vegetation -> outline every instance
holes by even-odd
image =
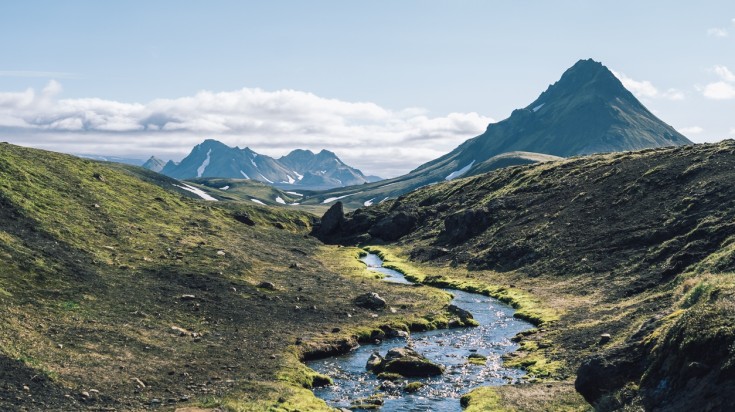
[[[519,315],[539,325],[534,332],[517,336],[522,348],[506,359],[506,364],[527,369],[531,384],[513,387],[519,393],[545,392],[546,385],[575,385],[586,400],[602,411],[624,408],[719,409],[735,407],[735,382],[731,367],[733,362],[732,303],[735,241],[731,224],[735,219],[735,141],[583,157],[529,166],[516,167],[427,187],[379,205],[348,213],[330,233],[318,233],[324,240],[338,243],[375,245],[391,265],[419,282],[481,292],[502,299],[519,309]],[[566,399],[566,393],[549,390],[546,399],[553,404],[556,395]]]
[[[311,229],[313,215],[289,209],[261,207],[240,202],[206,202],[173,185],[179,182],[140,168],[98,162],[0,143],[0,309],[0,409],[75,410],[89,407],[137,410],[151,407],[196,405],[234,410],[327,410],[327,406],[306,388],[328,382],[326,378],[305,367],[299,359],[352,339],[363,331],[427,323],[425,315],[440,315],[447,300],[446,294],[428,289],[396,288],[374,279],[356,259],[358,250],[324,245],[304,235]],[[396,310],[375,313],[353,306],[354,296],[370,291],[379,292]],[[273,287],[258,287],[267,281]]]

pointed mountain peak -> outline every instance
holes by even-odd
[[[223,148],[222,147],[226,148],[230,148],[228,146],[221,142],[217,140],[213,139],[207,139],[197,146],[200,148],[205,149]]]
[[[559,81],[550,86],[539,98],[537,102],[541,103],[542,99],[547,100],[568,96],[572,94],[582,96],[586,95],[591,96],[595,95],[604,97],[608,99],[614,98],[635,99],[631,93],[627,90],[613,72],[601,63],[591,59],[580,60],[564,72]]]

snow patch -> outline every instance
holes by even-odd
[[[249,177],[244,171],[240,170],[240,173],[245,177],[243,178],[250,179]]]
[[[286,202],[279,196],[278,195],[275,199],[276,202],[280,204],[286,204]]]
[[[285,182],[283,183],[294,184],[296,180],[292,177],[289,175],[287,175],[288,182]]]
[[[205,200],[212,201],[217,201],[217,199],[211,196],[202,190],[196,187],[191,186],[182,182],[182,185],[177,185],[175,184],[173,185],[182,189],[193,193]]]
[[[285,193],[301,197],[303,197],[303,194],[302,194],[295,192],[288,191],[286,192]]]
[[[390,199],[390,197],[385,197],[384,199],[379,202],[379,204],[381,204],[386,201]]]
[[[299,205],[301,204],[297,202],[293,203],[289,203],[288,205],[292,206]]]
[[[375,198],[372,198],[368,200],[363,203],[365,207],[368,207],[372,205]]]
[[[474,159],[471,163],[460,169],[451,173],[447,176],[446,176],[445,180],[449,181],[459,177],[465,174],[472,167],[475,162],[475,160]]]
[[[258,168],[257,164],[252,160],[254,159],[250,159],[250,161],[254,168],[255,166],[256,170]]]
[[[267,182],[271,184],[275,183],[274,182],[266,178],[266,177],[259,173],[259,174],[263,180],[264,179]]]
[[[227,185],[222,187],[219,189],[225,191],[229,189],[230,187],[231,186]]]
[[[533,112],[537,112],[540,109],[545,105],[545,103],[541,103],[541,104],[537,106],[532,109]]]
[[[263,205],[265,205],[265,203],[257,199],[251,198],[250,200],[255,203]]]
[[[302,175],[295,171],[291,171],[297,176],[297,180],[299,180],[299,181],[303,179],[303,175]]]
[[[198,167],[197,172],[197,178],[202,177],[202,175],[206,168],[210,163],[211,157],[210,157],[212,149],[209,149],[207,153],[206,157],[202,164]]]
[[[354,194],[347,194],[349,195],[345,195],[337,197],[333,197],[325,199],[322,203],[323,204],[327,204],[335,201],[341,199],[345,198],[349,196],[351,196]]]

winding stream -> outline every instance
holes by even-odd
[[[307,362],[308,366],[317,371],[331,376],[335,384],[313,390],[315,395],[325,400],[331,406],[339,408],[349,408],[352,402],[378,393],[384,396],[382,411],[461,411],[459,399],[461,395],[478,386],[509,384],[517,381],[524,373],[519,370],[502,367],[501,356],[516,349],[517,345],[509,340],[518,333],[531,328],[531,324],[513,317],[513,309],[490,297],[456,290],[443,289],[454,296],[453,304],[472,313],[475,319],[481,324],[477,327],[439,330],[412,333],[413,348],[431,360],[446,367],[445,373],[437,377],[397,381],[394,388],[379,389],[383,382],[364,368],[371,353],[378,351],[384,355],[390,348],[406,346],[405,338],[386,339],[381,344],[365,344],[345,355]],[[385,275],[384,281],[402,284],[412,284],[401,273],[382,267],[382,260],[376,254],[369,254],[362,259],[370,268]],[[414,393],[409,394],[401,390],[407,381],[420,381],[426,385]],[[468,355],[477,353],[487,357],[486,365],[468,364]]]

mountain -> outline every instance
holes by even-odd
[[[212,409],[250,411],[333,411],[307,388],[330,381],[299,361],[305,357],[345,351],[389,325],[431,324],[423,316],[451,319],[444,293],[418,288],[402,290],[374,278],[357,259],[358,249],[327,247],[307,235],[315,216],[288,208],[270,208],[244,202],[199,201],[180,188],[182,182],[140,167],[87,160],[72,156],[0,143],[0,406],[1,411],[157,410]],[[400,309],[375,312],[354,305],[355,297],[373,291]]]
[[[512,304],[520,315],[539,325],[533,332],[519,337],[521,350],[505,360],[506,366],[522,366],[541,383],[524,388],[510,385],[466,397],[469,406],[493,399],[506,402],[500,407],[473,410],[586,410],[563,406],[567,395],[576,389],[596,410],[735,411],[735,209],[735,140],[717,143],[578,157],[554,162],[506,169],[419,189],[397,199],[343,215],[341,203],[335,203],[312,233],[329,243],[382,245],[378,249],[399,268],[424,284],[483,292]],[[546,406],[529,406],[528,397],[543,398]]]
[[[647,110],[604,65],[591,59],[579,61],[565,72],[559,81],[551,85],[535,100],[524,108],[514,110],[509,118],[489,125],[483,134],[468,140],[446,155],[420,166],[406,175],[370,185],[332,190],[309,201],[315,203],[322,202],[326,199],[347,196],[346,203],[353,207],[398,196],[418,187],[464,176],[470,176],[505,166],[530,163],[529,155],[518,155],[518,151],[549,155],[545,160],[579,155],[691,144],[689,140]],[[503,162],[497,163],[498,155],[504,155]]]
[[[372,178],[368,178],[359,170],[346,165],[332,152],[324,150],[316,154],[308,150],[296,150],[278,159],[256,153],[247,147],[243,149],[230,147],[216,140],[208,139],[193,148],[189,155],[179,163],[170,161],[159,171],[168,176],[179,179],[187,179],[208,177],[250,179],[270,184],[282,188],[292,188],[318,190],[368,183]]]
[[[154,156],[151,156],[146,162],[142,164],[142,167],[151,170],[155,172],[161,172],[167,163],[165,161]]]

